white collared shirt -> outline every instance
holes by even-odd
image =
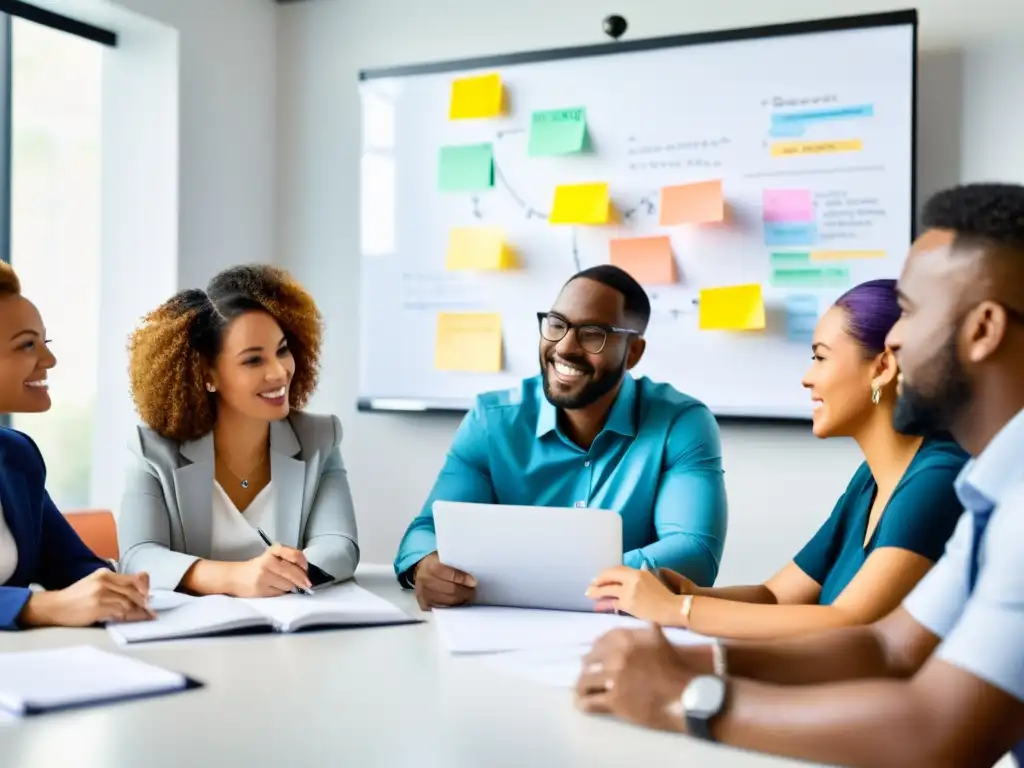
[[[17,568],[18,562],[18,553],[16,543],[5,519],[2,508],[0,508],[0,586],[4,585],[12,576]]]
[[[240,512],[219,483],[214,481],[212,512],[211,560],[239,562],[258,557],[268,548],[257,532],[257,528],[263,530],[271,540],[275,542],[274,509],[274,494],[272,482],[261,490],[244,511]]]

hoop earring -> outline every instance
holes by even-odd
[[[216,392],[216,386],[211,383],[207,383],[206,388],[208,392],[212,393]]]
[[[880,403],[881,393],[880,389],[878,387],[874,387],[872,391],[871,401],[874,405],[878,405]]]

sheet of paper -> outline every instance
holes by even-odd
[[[150,593],[150,605],[151,609],[157,612],[165,611],[174,609],[199,599],[194,596],[175,591],[163,590],[155,590]]]
[[[162,669],[132,658],[103,651],[92,646],[72,646],[63,648],[17,652],[0,654],[0,708],[16,715],[63,706],[73,706],[101,700],[125,698],[137,695],[184,689],[188,680],[179,673]]]
[[[770,189],[763,192],[763,217],[765,221],[776,222],[802,222],[815,221],[815,212],[812,194],[810,190],[795,189]]]
[[[748,284],[706,289],[701,289],[699,297],[699,329],[704,330],[722,330],[743,331],[764,329],[766,322],[761,284]]]
[[[492,313],[442,313],[438,314],[434,366],[436,370],[492,373],[501,372],[503,363],[501,315]]]
[[[496,73],[458,79],[452,82],[449,114],[451,120],[499,117],[503,112],[503,88],[500,75]]]
[[[663,187],[661,191],[659,223],[664,226],[723,222],[725,215],[725,206],[721,179],[689,184]]]
[[[585,147],[587,135],[586,112],[583,107],[565,109],[543,110],[532,113],[528,147],[528,155],[532,157],[557,156],[582,152]]]
[[[516,265],[511,251],[505,243],[503,230],[497,227],[472,227],[470,228],[455,228],[450,231],[446,262],[446,269],[450,271],[469,270],[500,270],[511,269]]]
[[[612,264],[621,268],[643,285],[659,285],[677,283],[677,270],[672,251],[670,238],[666,236],[643,237],[614,239],[610,241],[610,260]]]
[[[500,673],[548,686],[565,689],[574,689],[581,672],[583,659],[592,647],[592,643],[573,646],[539,648],[484,654],[479,659],[487,667]],[[684,629],[667,628],[663,631],[671,644],[679,646],[709,644],[713,640]]]
[[[241,601],[265,615],[271,617],[277,625],[288,629],[309,615],[334,616],[340,624],[347,615],[369,618],[377,616],[383,618],[392,617],[398,620],[408,620],[408,615],[391,603],[353,582],[349,581],[315,591],[313,595],[288,594],[270,598],[245,599]]]
[[[791,295],[786,298],[785,311],[787,341],[811,344],[818,319],[819,309],[818,297],[811,295]]]
[[[241,600],[222,595],[209,595],[192,600],[172,609],[158,612],[158,617],[151,621],[112,623],[107,625],[108,632],[118,645],[202,636],[245,627],[258,627],[267,623],[265,618],[256,613]]]
[[[584,184],[562,185],[555,188],[554,200],[549,220],[553,224],[569,224],[596,225],[608,223],[611,211],[608,183],[586,183]]]
[[[476,192],[494,188],[493,146],[489,143],[476,144],[442,146],[439,151],[438,185],[441,192],[450,193]]]

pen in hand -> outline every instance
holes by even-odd
[[[263,530],[258,527],[255,529],[268,548],[274,545],[273,543]],[[312,595],[315,593],[310,589],[295,586],[292,591],[293,593],[300,592],[307,595]]]

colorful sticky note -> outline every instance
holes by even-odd
[[[704,330],[759,330],[765,328],[766,320],[761,284],[748,284],[706,289],[701,289],[699,297],[699,329]]]
[[[494,186],[493,146],[489,143],[478,144],[443,146],[439,152],[439,189],[443,192],[471,192],[489,189]]]
[[[502,341],[501,316],[497,314],[477,313],[440,313],[437,319],[437,325],[434,366],[436,370],[490,373],[500,372],[502,368]]]
[[[500,75],[496,73],[484,75],[458,79],[452,82],[449,116],[451,120],[497,117],[503,113],[503,90]]]
[[[532,114],[528,148],[528,155],[532,157],[564,155],[581,152],[584,148],[587,134],[586,113],[583,107],[538,111]]]
[[[771,145],[770,154],[774,157],[780,157],[806,155],[816,155],[834,153],[861,151],[863,147],[861,140],[853,140],[808,142],[796,141],[783,141],[775,142]]]
[[[770,280],[772,287],[785,288],[825,288],[840,287],[850,284],[849,271],[845,268],[832,267],[828,268],[800,267],[782,269],[773,269]]]
[[[816,220],[812,194],[810,190],[765,190],[763,194],[763,215],[764,221],[773,222],[807,222]]]
[[[666,236],[613,239],[610,244],[610,262],[627,272],[636,280],[643,285],[659,285],[677,283],[676,263],[673,257],[670,238]]]
[[[555,189],[553,207],[548,221],[553,224],[606,224],[610,217],[610,205],[608,183],[586,183],[584,184],[560,185]]]
[[[810,254],[807,252],[775,252],[770,255],[771,267],[774,269],[787,269],[807,267],[810,263]]]
[[[764,242],[767,247],[784,247],[805,246],[814,244],[818,238],[817,224],[811,223],[772,222],[764,222]]]
[[[856,250],[830,251],[820,250],[809,253],[811,261],[823,261],[854,260],[884,258],[887,253],[883,250]]]
[[[446,262],[446,270],[499,270],[510,269],[515,266],[513,255],[505,243],[502,229],[494,227],[477,227],[473,228],[458,228],[450,230]]]
[[[818,300],[817,296],[801,295],[791,295],[786,298],[785,311],[787,340],[795,342],[811,343],[814,332],[818,318]]]
[[[660,198],[660,214],[659,223],[664,226],[721,222],[725,216],[725,207],[721,180],[715,180],[690,184],[666,187],[662,188]]]

